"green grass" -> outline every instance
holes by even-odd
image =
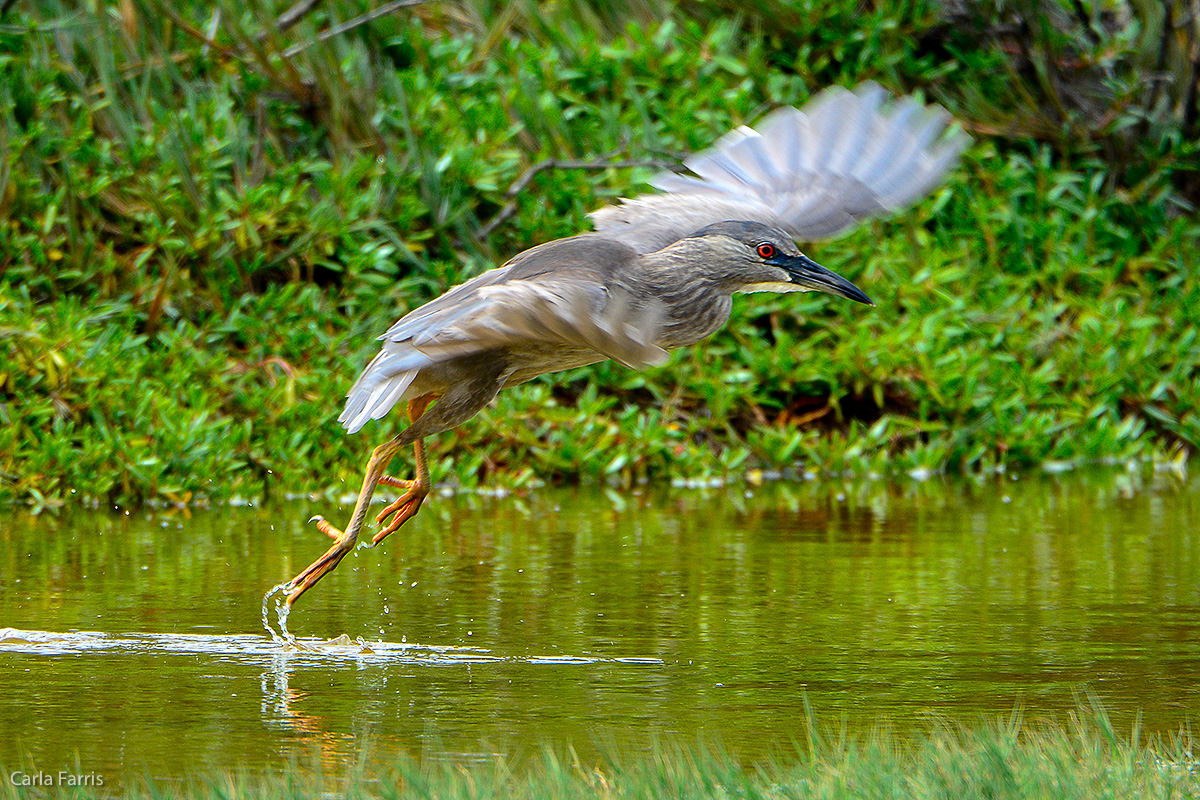
[[[639,190],[651,169],[542,172],[518,199],[516,215],[485,240],[476,234],[507,202],[506,189],[528,166],[546,158],[666,158],[698,148],[776,105],[801,103],[822,86],[876,78],[897,92],[919,88],[951,105],[980,136],[958,172],[917,209],[806,250],[865,289],[880,305],[870,310],[824,296],[742,297],[726,330],[659,369],[637,374],[609,363],[548,378],[506,393],[476,420],[434,442],[433,478],[462,485],[738,476],[754,470],[872,473],[1035,467],[1041,463],[1179,459],[1200,444],[1200,286],[1187,182],[1195,170],[1195,147],[1176,127],[1113,145],[1136,108],[1089,129],[1078,118],[1037,120],[1005,138],[987,135],[1007,113],[1028,121],[1032,94],[1001,48],[947,29],[923,2],[787,4],[777,9],[701,2],[685,14],[656,3],[562,4],[547,18],[525,3],[422,6],[285,55],[367,5],[329,2],[286,33],[270,33],[270,22],[287,4],[181,4],[139,0],[92,11],[71,2],[17,3],[0,24],[0,498],[45,508],[69,502],[192,502],[273,490],[342,490],[357,485],[365,454],[400,425],[393,419],[346,438],[335,423],[342,397],[390,322],[458,281],[542,241],[587,229],[586,211]],[[981,107],[981,95],[1020,99],[1019,109]]]
[[[170,783],[149,778],[102,776],[105,786],[54,791],[58,797],[88,798],[118,795],[128,798],[307,798],[329,796],[347,798],[530,798],[637,798],[802,800],[806,798],[936,800],[1045,798],[1091,800],[1098,798],[1159,798],[1175,800],[1200,797],[1200,771],[1189,736],[1144,741],[1136,729],[1126,736],[1115,732],[1102,711],[1073,714],[1067,724],[1027,722],[1016,716],[1004,722],[966,726],[935,724],[924,734],[905,739],[883,730],[860,737],[808,727],[794,752],[749,768],[721,747],[658,745],[651,753],[633,756],[612,755],[596,761],[582,760],[572,748],[545,748],[535,755],[513,761],[500,756],[482,763],[423,762],[404,756],[389,758],[363,744],[361,762],[341,772],[322,766],[318,758],[310,764],[293,762],[278,772],[265,775],[236,771],[200,773]],[[0,784],[0,798],[43,796],[46,790],[16,788],[7,780]],[[24,765],[24,774],[38,774],[36,765]],[[76,771],[90,774],[85,764]]]

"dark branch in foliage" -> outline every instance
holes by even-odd
[[[517,209],[517,196],[524,191],[538,174],[544,171],[554,169],[570,169],[597,170],[642,167],[670,168],[676,166],[673,162],[657,159],[634,159],[612,160],[610,154],[590,161],[551,159],[547,159],[532,165],[504,192],[509,201],[498,213],[481,228],[476,237],[481,239],[487,237],[504,222],[514,215]]]
[[[323,0],[300,0],[275,20],[274,31],[278,33],[284,32],[296,24],[313,9],[320,4]],[[264,30],[255,37],[257,41],[263,41],[271,35],[271,30]]]
[[[355,28],[386,16],[399,9],[422,4],[431,0],[394,0],[394,1],[346,22],[322,32],[313,40],[295,45],[284,51],[282,55],[286,58],[293,57],[314,44],[324,41],[347,32]]]

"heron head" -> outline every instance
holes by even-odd
[[[761,223],[748,221],[724,221],[706,227],[686,238],[703,240],[715,256],[714,266],[722,271],[722,277],[735,292],[777,292],[820,291],[874,306],[868,296],[852,283],[836,273],[821,266],[800,252],[790,237],[781,230]]]

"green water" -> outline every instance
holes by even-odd
[[[300,601],[287,624],[314,649],[292,650],[271,640],[260,623],[262,593],[308,564],[329,542],[305,521],[316,512],[342,519],[350,510],[323,499],[201,511],[0,512],[0,626],[24,630],[0,644],[0,765],[100,773],[112,782],[131,772],[165,779],[212,768],[269,769],[314,756],[333,768],[355,762],[369,740],[369,759],[403,752],[425,758],[462,760],[534,753],[539,742],[570,744],[584,755],[608,748],[635,752],[667,739],[719,741],[749,762],[802,739],[805,698],[822,722],[864,729],[882,721],[902,732],[928,729],[930,713],[962,722],[1006,714],[1019,704],[1028,717],[1063,717],[1090,690],[1125,729],[1138,713],[1149,730],[1174,731],[1196,718],[1200,696],[1200,479],[1167,473],[1113,471],[992,477],[982,481],[788,483],[710,490],[657,488],[624,495],[596,490],[539,491],[524,497],[434,496],[420,516],[376,549],[359,551]]]

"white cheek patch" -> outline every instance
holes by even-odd
[[[777,293],[804,292],[813,291],[812,289],[794,283],[786,282],[776,282],[772,281],[742,285],[737,291],[741,293],[772,292]]]

